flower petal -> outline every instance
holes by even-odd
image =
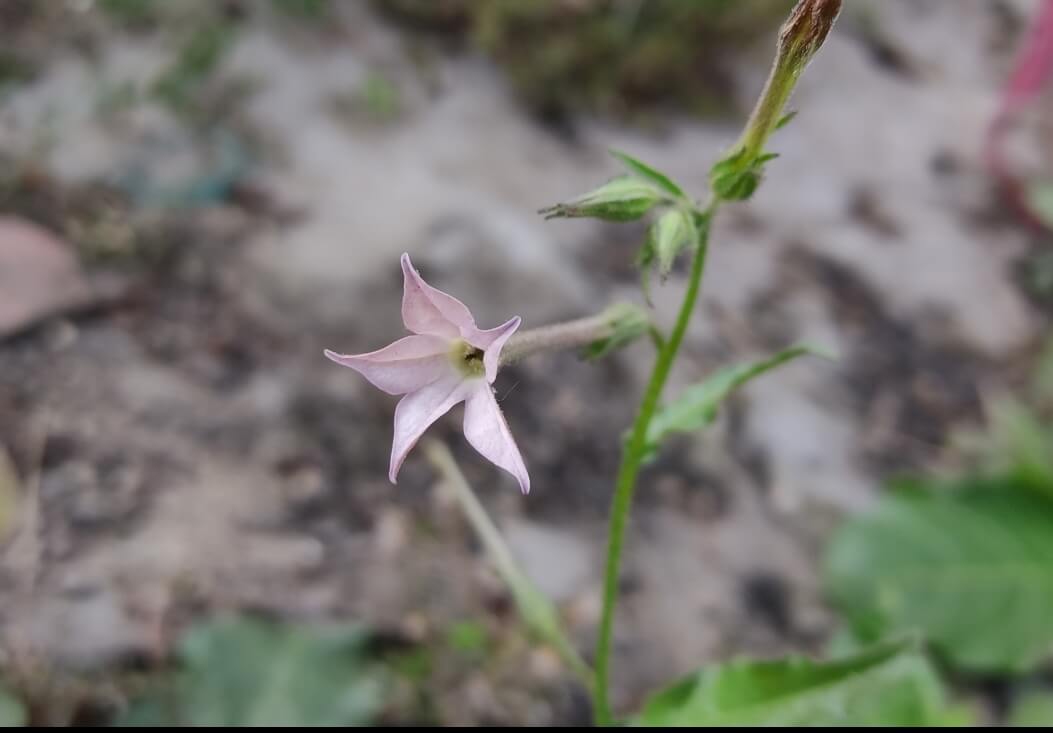
[[[521,321],[520,317],[514,317],[505,323],[493,329],[485,330],[474,329],[472,333],[465,336],[466,340],[472,345],[484,350],[484,363],[487,382],[493,384],[498,371],[501,351],[506,342],[515,332],[519,328]]]
[[[389,481],[395,483],[403,461],[427,429],[455,405],[466,398],[469,389],[466,382],[458,375],[450,375],[406,395],[397,405],[394,418],[394,431],[389,472]]]
[[[358,355],[342,355],[325,349],[325,355],[333,361],[356,370],[378,388],[392,395],[399,395],[417,390],[453,372],[448,356],[449,342],[439,336],[415,335],[403,338],[377,351]]]
[[[404,253],[401,260],[404,277],[404,292],[402,306],[402,316],[406,328],[415,333],[442,336],[448,338],[457,338],[467,329],[475,329],[475,322],[468,308],[459,300],[427,284],[412,265],[409,255]]]
[[[511,473],[518,481],[523,494],[529,493],[530,479],[519,450],[513,438],[489,384],[479,380],[469,383],[470,390],[466,400],[464,419],[464,434],[471,445],[483,456],[499,467]]]

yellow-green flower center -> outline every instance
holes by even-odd
[[[462,340],[454,341],[450,349],[449,356],[454,368],[465,377],[481,377],[485,375],[485,369],[483,359],[484,351]]]

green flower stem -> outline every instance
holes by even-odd
[[[657,357],[620,466],[610,514],[601,623],[596,649],[595,717],[598,725],[612,725],[613,719],[609,699],[609,675],[614,613],[617,599],[620,563],[625,531],[637,478],[645,453],[648,428],[657,408],[660,397],[686,332],[700,292],[708,246],[709,224],[716,210],[718,201],[714,200],[701,215],[701,226],[695,229],[696,246],[687,289],[673,330],[662,345]]]
[[[738,149],[742,151],[747,159],[755,158],[761,154],[768,138],[777,126],[785,105],[805,68],[826,40],[841,10],[842,0],[799,0],[780,32],[775,59],[764,88],[744,131]]]
[[[435,468],[443,477],[459,502],[468,520],[479,537],[502,579],[511,591],[518,609],[526,624],[544,641],[552,647],[571,671],[580,679],[590,694],[594,694],[594,674],[578,653],[562,631],[557,612],[553,604],[529,579],[516,562],[510,550],[484,508],[478,500],[447,446],[442,442],[431,440],[425,446],[426,454]]]
[[[744,151],[745,158],[754,159],[763,152],[763,147],[777,124],[794,87],[799,70],[789,66],[776,64],[768,78],[762,94],[749,120],[738,149]]]

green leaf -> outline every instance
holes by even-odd
[[[988,459],[989,468],[999,474],[1009,477],[1014,485],[1018,484],[1053,499],[1053,428],[1042,424],[1034,413],[1023,405],[1013,400],[1007,400],[995,406],[992,417],[992,436]]]
[[[785,126],[797,116],[798,112],[797,110],[793,110],[786,113],[779,119],[774,128],[774,130],[779,130]]]
[[[615,150],[609,152],[640,177],[644,178],[676,197],[683,199],[687,197],[682,188],[666,175],[636,159],[622,152]]]
[[[172,680],[134,703],[119,724],[125,727],[148,725],[215,726],[350,726],[370,723],[382,704],[380,675],[365,656],[366,634],[356,629],[319,629],[281,625],[250,619],[229,618],[207,623],[191,630],[182,641],[179,655],[183,670]]]
[[[686,390],[676,401],[660,410],[651,421],[646,438],[647,452],[653,454],[668,435],[675,433],[691,432],[707,427],[713,423],[723,402],[737,389],[751,380],[787,362],[804,355],[815,355],[831,358],[826,352],[806,345],[799,345],[784,350],[772,357],[756,362],[726,367],[718,371],[701,383]]]
[[[0,727],[24,727],[27,722],[27,716],[25,708],[21,701],[4,688],[0,688]]]
[[[773,661],[734,661],[695,673],[652,697],[634,723],[641,726],[747,726],[848,725],[921,726],[938,724],[943,716],[943,689],[929,664],[911,643],[901,641],[873,647],[853,656],[822,662],[796,657]]]
[[[677,256],[692,244],[693,233],[688,214],[678,209],[671,209],[658,218],[652,227],[649,235],[658,264],[660,276],[664,277],[668,275]]]
[[[666,196],[651,183],[632,176],[623,176],[613,179],[599,188],[571,201],[557,204],[539,211],[546,219],[559,218],[595,218],[603,220],[623,222],[636,220],[642,217],[654,206],[666,200]]]
[[[1053,693],[1036,691],[1031,691],[1026,693],[1013,703],[1009,716],[1009,724],[1013,727],[1053,727]]]
[[[872,513],[850,522],[839,531],[827,549],[825,577],[831,595],[859,636],[870,640],[889,633],[919,630],[944,658],[961,669],[978,672],[1014,673],[1028,671],[1049,657],[1053,638],[1053,501],[1005,482],[996,483],[976,481],[952,489],[910,488],[886,496]]]

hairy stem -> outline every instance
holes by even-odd
[[[842,0],[800,0],[781,29],[775,59],[765,86],[747,123],[739,146],[750,159],[762,153],[766,141],[776,127],[786,104],[800,76],[811,59],[823,44],[831,30],[841,10]]]
[[[511,337],[501,352],[501,365],[506,366],[517,362],[526,357],[542,352],[579,348],[612,336],[618,327],[619,319],[623,317],[629,307],[619,303],[596,315],[561,323],[536,328],[517,333]]]
[[[673,330],[663,344],[656,359],[643,399],[633,425],[630,439],[622,457],[610,514],[601,623],[596,650],[595,718],[598,725],[611,725],[613,721],[609,698],[609,674],[614,612],[617,599],[620,563],[625,531],[637,478],[644,454],[648,428],[657,408],[660,397],[684,337],[697,301],[703,277],[708,246],[709,225],[717,205],[715,199],[702,215],[700,225],[695,232],[697,244],[695,250],[687,289]]]

